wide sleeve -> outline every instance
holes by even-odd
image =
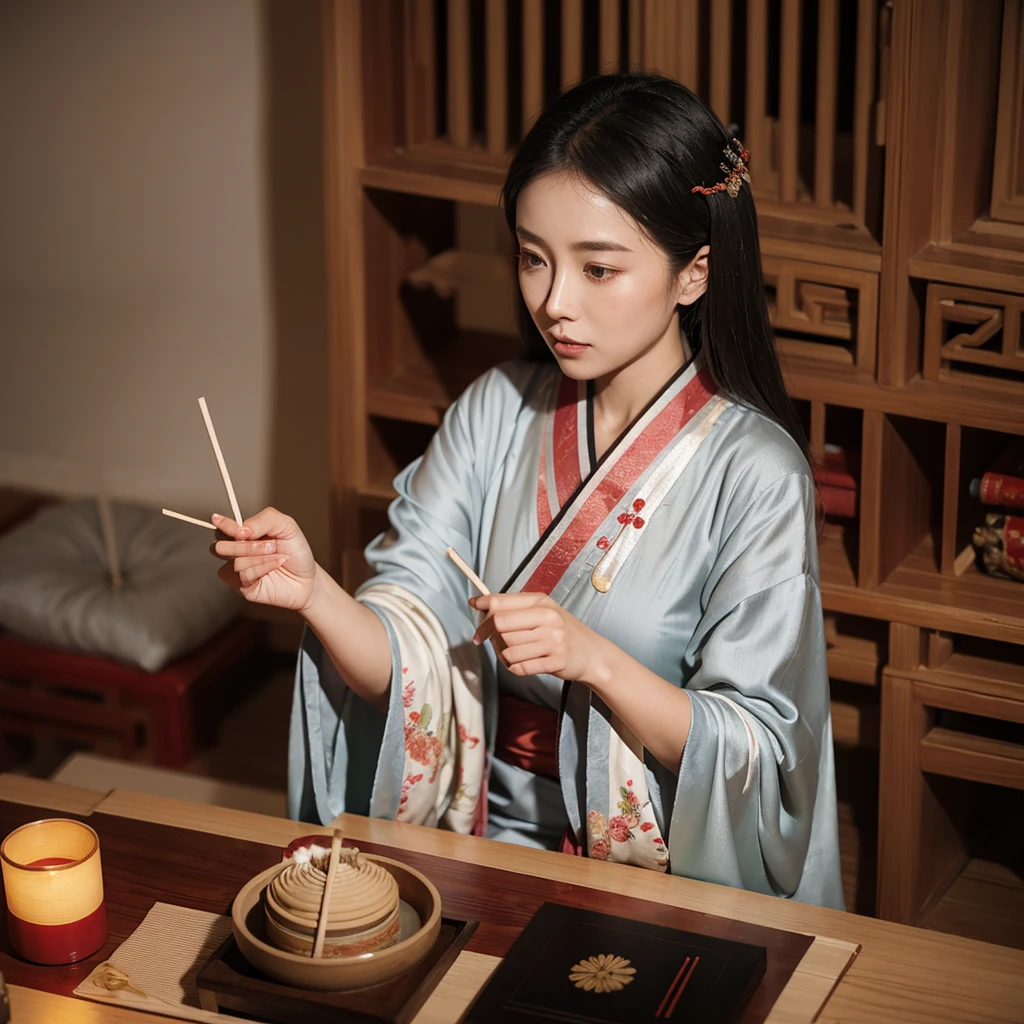
[[[306,630],[296,670],[289,741],[289,813],[299,819],[327,821],[345,810],[393,818],[403,794],[403,751],[405,744],[403,689],[403,651],[388,610],[373,598],[384,584],[401,588],[422,601],[439,620],[449,651],[460,661],[475,629],[478,616],[469,608],[470,584],[444,553],[450,545],[472,564],[479,564],[483,524],[489,521],[489,487],[509,444],[522,401],[523,371],[518,364],[506,364],[477,379],[447,412],[426,453],[401,472],[394,481],[397,494],[388,511],[389,528],[366,548],[366,558],[376,574],[355,594],[383,620],[389,639],[393,662],[387,714],[383,714],[366,704],[346,687],[314,633]]]
[[[679,770],[669,841],[673,873],[831,906],[842,906],[826,651],[818,580],[813,485],[807,472],[783,475],[744,506],[720,548],[702,597],[702,615],[687,653],[684,671],[692,709],[692,723]]]

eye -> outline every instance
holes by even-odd
[[[519,260],[520,268],[527,271],[539,269],[545,265],[543,259],[536,253],[526,249],[520,249],[519,256]]]
[[[599,265],[590,264],[585,268],[585,272],[590,278],[596,282],[602,283],[610,280],[616,276],[619,272],[611,268]]]

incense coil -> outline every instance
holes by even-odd
[[[341,852],[329,899],[323,957],[350,956],[385,948],[396,941],[399,933],[399,891],[397,881],[382,865],[360,856],[357,850],[345,848]],[[312,953],[327,875],[329,852],[314,847],[306,856],[298,856],[284,867],[265,889],[265,911],[268,939],[279,948],[305,955]]]

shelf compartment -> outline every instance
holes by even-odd
[[[923,923],[979,849],[992,821],[1014,824],[1008,809],[1021,803],[1024,780],[1024,647],[979,639],[963,634],[936,635],[901,624],[892,624],[894,667],[885,669],[883,682],[881,771],[885,784],[880,791],[879,915],[909,923]],[[1019,848],[1016,852],[1018,882],[1024,866]]]
[[[980,941],[1016,948],[1024,948],[1024,884],[1018,871],[1005,864],[982,857],[972,857],[939,901],[920,920],[921,927]]]
[[[1011,448],[1022,445],[1021,439],[1016,435],[965,427],[951,424],[947,427],[945,479],[940,567],[943,574],[959,576],[978,565],[978,558],[972,541],[974,530],[984,524],[986,513],[1002,511],[999,507],[985,504],[970,494],[972,481],[982,479]],[[1009,510],[1010,514],[1024,515],[1024,510]],[[1013,468],[1011,475],[1022,475]]]
[[[451,341],[431,354],[411,360],[370,391],[367,397],[367,410],[373,416],[390,418],[437,427],[440,423],[445,411],[470,383],[495,364],[519,356],[521,344],[518,337],[479,331],[459,330]]]
[[[428,355],[455,334],[455,306],[451,298],[442,298],[429,289],[417,288],[408,283],[409,275],[425,265],[435,255],[453,247],[455,238],[455,203],[438,200],[430,201],[393,193],[365,190],[362,200],[366,335],[373,340],[365,349],[366,388],[371,392],[401,369]]]
[[[368,479],[357,493],[373,499],[361,502],[362,507],[386,507],[384,500],[385,496],[393,493],[392,482],[397,474],[425,451],[434,433],[434,428],[430,425],[384,416],[371,415],[368,420],[367,439],[367,455]]]
[[[914,552],[935,553],[940,532],[943,486],[945,430],[942,424],[889,414],[865,413],[863,454],[865,469],[861,494],[861,585],[876,589]],[[920,547],[924,537],[931,541],[927,548]]]
[[[963,820],[963,842],[968,858],[961,872],[955,876],[945,891],[920,918],[921,926],[1002,945],[1024,949],[1024,790],[980,782],[963,782],[969,811]],[[931,774],[925,779],[955,784],[951,779]]]
[[[828,405],[824,402],[796,399],[793,404],[809,446],[816,482],[825,512],[825,524],[818,537],[819,557],[822,579],[841,585],[856,586],[858,570],[859,528],[857,522],[859,498],[859,472],[862,426],[862,415],[860,410]],[[842,472],[848,466],[850,473]]]
[[[888,638],[887,623],[872,619],[829,612],[825,614],[824,621],[827,650],[829,678],[843,682],[871,687],[877,686],[880,681],[882,668],[887,662]]]

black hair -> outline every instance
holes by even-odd
[[[808,441],[784,385],[776,351],[762,275],[755,208],[749,184],[744,182],[735,198],[723,191],[708,196],[692,192],[693,186],[711,186],[723,180],[730,137],[716,115],[691,91],[674,80],[659,75],[634,73],[597,76],[560,95],[540,116],[522,142],[512,162],[501,194],[508,226],[515,235],[517,201],[523,189],[537,176],[552,171],[574,172],[623,209],[668,256],[673,276],[689,264],[702,246],[709,245],[707,291],[692,304],[680,307],[680,322],[694,352],[703,351],[707,365],[720,389],[733,400],[762,412],[786,430],[808,457]],[[519,294],[519,321],[526,359],[553,358]]]

